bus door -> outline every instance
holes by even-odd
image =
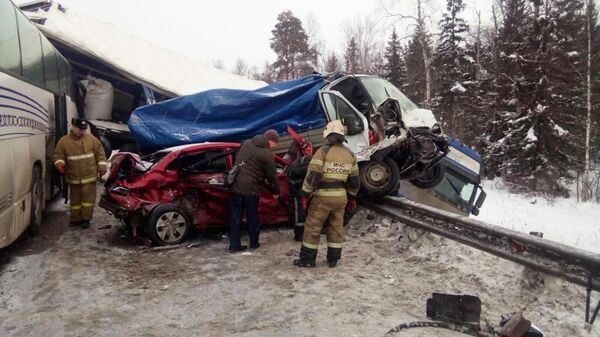
[[[48,181],[53,181],[51,194],[47,194],[50,198],[54,195],[55,187],[59,189],[63,197],[67,199],[68,186],[64,177],[57,172],[54,166],[52,159],[54,149],[59,140],[64,136],[68,134],[68,122],[69,124],[68,109],[66,95],[62,94],[63,95],[55,95],[55,135],[53,148],[48,153],[50,158],[49,162],[51,163],[47,172],[52,175],[53,179]]]

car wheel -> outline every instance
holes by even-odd
[[[376,198],[391,194],[395,190],[400,178],[399,168],[396,162],[391,157],[387,157],[380,161],[372,160],[360,166],[361,192],[368,197],[372,197]]]
[[[432,168],[425,171],[418,177],[409,181],[416,186],[423,189],[427,189],[432,188],[438,185],[442,180],[444,176],[445,172],[445,165],[439,164]]]
[[[177,205],[170,204],[167,204],[156,207],[151,213],[147,225],[147,234],[151,241],[156,245],[171,245],[178,244],[185,241],[191,231],[192,224],[188,217]]]
[[[38,234],[42,224],[42,214],[44,206],[44,182],[42,178],[42,169],[38,166],[34,166],[32,173],[31,194],[32,192],[31,206],[30,227],[30,231],[33,236]]]

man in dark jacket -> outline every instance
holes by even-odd
[[[253,139],[244,141],[236,155],[235,165],[240,167],[231,189],[232,193],[231,202],[231,217],[229,234],[230,238],[229,251],[233,253],[245,250],[247,246],[241,246],[240,229],[241,222],[245,209],[248,223],[251,249],[256,249],[260,247],[259,238],[259,218],[258,209],[260,192],[266,181],[266,187],[275,195],[279,195],[279,186],[275,162],[272,151],[277,145],[279,141],[278,133],[274,130],[268,130],[262,135],[257,135]]]

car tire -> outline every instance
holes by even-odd
[[[181,243],[185,241],[192,230],[192,224],[189,217],[177,205],[171,204],[157,206],[151,213],[147,225],[147,234],[149,238],[154,244],[159,246],[168,245],[173,245]]]
[[[438,185],[442,180],[445,174],[445,166],[442,164],[438,164],[432,168],[422,173],[420,177],[410,180],[411,183],[417,187],[424,189],[432,188]]]
[[[42,224],[42,214],[44,206],[44,182],[42,178],[42,171],[41,167],[36,165],[32,170],[31,193],[31,211],[29,228],[31,235],[38,235]]]
[[[386,157],[380,161],[372,160],[361,165],[360,169],[361,193],[367,197],[374,198],[379,198],[392,193],[398,185],[398,182],[400,178],[400,171],[396,162],[391,157]]]

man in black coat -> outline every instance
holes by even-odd
[[[241,221],[245,210],[248,223],[251,249],[256,249],[260,247],[259,238],[259,216],[258,212],[260,192],[266,181],[267,187],[276,197],[280,192],[275,162],[272,151],[277,145],[279,141],[279,134],[273,129],[267,131],[262,135],[258,135],[249,140],[244,141],[236,155],[235,166],[239,167],[235,180],[231,188],[232,193],[231,202],[231,217],[229,233],[230,240],[229,251],[233,253],[245,250],[246,246],[241,245],[240,230]]]

